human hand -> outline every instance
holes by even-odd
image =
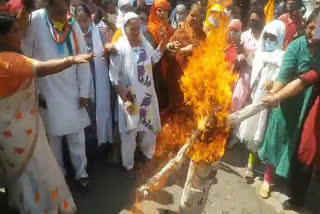
[[[105,56],[109,54],[107,53],[112,53],[116,54],[117,52],[117,51],[113,44],[111,43],[106,43],[104,47],[104,54],[103,55]]]
[[[182,48],[180,48],[180,52],[187,54],[191,53],[193,49],[194,45],[192,44],[189,45]]]
[[[91,61],[95,56],[95,54],[93,53],[89,54],[82,54],[74,56],[74,63],[77,64],[87,63]]]
[[[130,91],[128,91],[126,95],[127,102],[128,100],[129,102],[134,103],[134,99],[135,101],[134,97]]]
[[[81,109],[85,107],[88,107],[89,99],[88,98],[80,97],[80,100],[79,109]]]
[[[269,107],[276,108],[274,107],[278,107],[280,102],[279,95],[275,94],[276,95],[268,95],[265,97],[264,98],[262,101],[263,104]]]
[[[167,44],[167,49],[172,52],[175,52],[179,50],[181,45],[182,44],[178,41],[175,41]]]
[[[131,115],[135,114],[136,113],[136,109],[135,105],[131,102],[130,101],[126,101],[125,104],[125,108],[127,112]]]
[[[238,62],[242,62],[246,60],[246,58],[244,54],[241,54],[237,55],[237,60]]]
[[[266,82],[263,87],[264,90],[269,91],[272,89],[273,85],[273,81],[270,80]]]
[[[168,43],[167,31],[165,27],[163,27],[160,32],[160,34],[161,42],[166,43],[164,44]]]

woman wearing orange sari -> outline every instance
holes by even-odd
[[[179,83],[180,78],[183,74],[183,70],[187,65],[188,61],[187,58],[192,55],[192,49],[200,45],[200,42],[206,39],[206,33],[203,31],[201,23],[201,12],[200,8],[197,4],[193,4],[187,17],[185,21],[179,24],[178,28],[170,39],[169,42],[178,42],[181,48],[173,55],[174,59],[170,61],[170,68],[172,68],[168,74],[169,105],[169,111],[172,112],[179,110],[179,108],[183,106],[183,94],[180,88]]]
[[[47,141],[46,134],[38,110],[38,104],[36,88],[34,79],[57,73],[75,64],[86,63],[94,56],[88,54],[69,57],[64,59],[50,60],[46,62],[42,62],[25,57],[19,53],[22,36],[20,25],[15,17],[5,13],[0,13],[0,122],[0,187],[5,187],[8,192],[9,203],[10,207],[17,209],[20,213],[33,213],[70,214],[75,213],[77,209],[60,168],[55,159]]]
[[[166,0],[155,0],[151,9],[147,31],[150,34],[153,45],[154,43],[154,48],[158,46],[161,40],[160,33],[166,33],[166,37],[169,38],[173,35],[174,31],[169,22],[170,3]],[[154,72],[154,78],[157,95],[159,100],[160,110],[161,111],[168,107],[168,85],[167,80],[168,66],[166,62],[168,61],[168,51],[166,51],[163,56],[160,62],[155,65]],[[167,49],[173,50],[178,48],[176,44],[172,43],[167,44]]]

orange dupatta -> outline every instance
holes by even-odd
[[[160,37],[160,33],[162,28],[165,27],[167,31],[167,37],[169,38],[173,35],[174,31],[174,30],[169,23],[169,19],[164,25],[160,20],[158,20],[156,15],[156,11],[158,8],[162,8],[168,11],[168,13],[171,7],[170,4],[167,0],[155,0],[153,5],[152,6],[149,18],[148,28],[148,32],[151,34],[157,45],[159,44],[161,39]]]
[[[154,40],[156,45],[158,45],[159,44],[161,40],[160,33],[163,27],[165,27],[167,31],[167,36],[168,40],[173,34],[174,30],[169,23],[169,19],[164,25],[160,20],[158,20],[156,15],[156,11],[158,8],[162,8],[168,11],[168,14],[171,7],[169,2],[166,0],[155,0],[152,6],[149,18],[149,21],[147,29],[148,31],[151,35]],[[166,62],[163,58],[160,63],[161,63],[161,70],[162,76],[163,76],[165,80],[167,76],[167,67],[168,67]]]

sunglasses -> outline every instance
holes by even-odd
[[[275,35],[268,33],[264,33],[263,38],[265,40],[273,41],[277,41],[277,37]]]

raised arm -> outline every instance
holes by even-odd
[[[95,54],[81,54],[83,55],[79,55],[65,58],[61,59],[54,59],[43,62],[39,61],[35,61],[35,66],[36,76],[39,77],[43,77],[49,75],[55,74],[60,72],[76,64],[88,63],[89,62],[93,59],[94,55]]]

